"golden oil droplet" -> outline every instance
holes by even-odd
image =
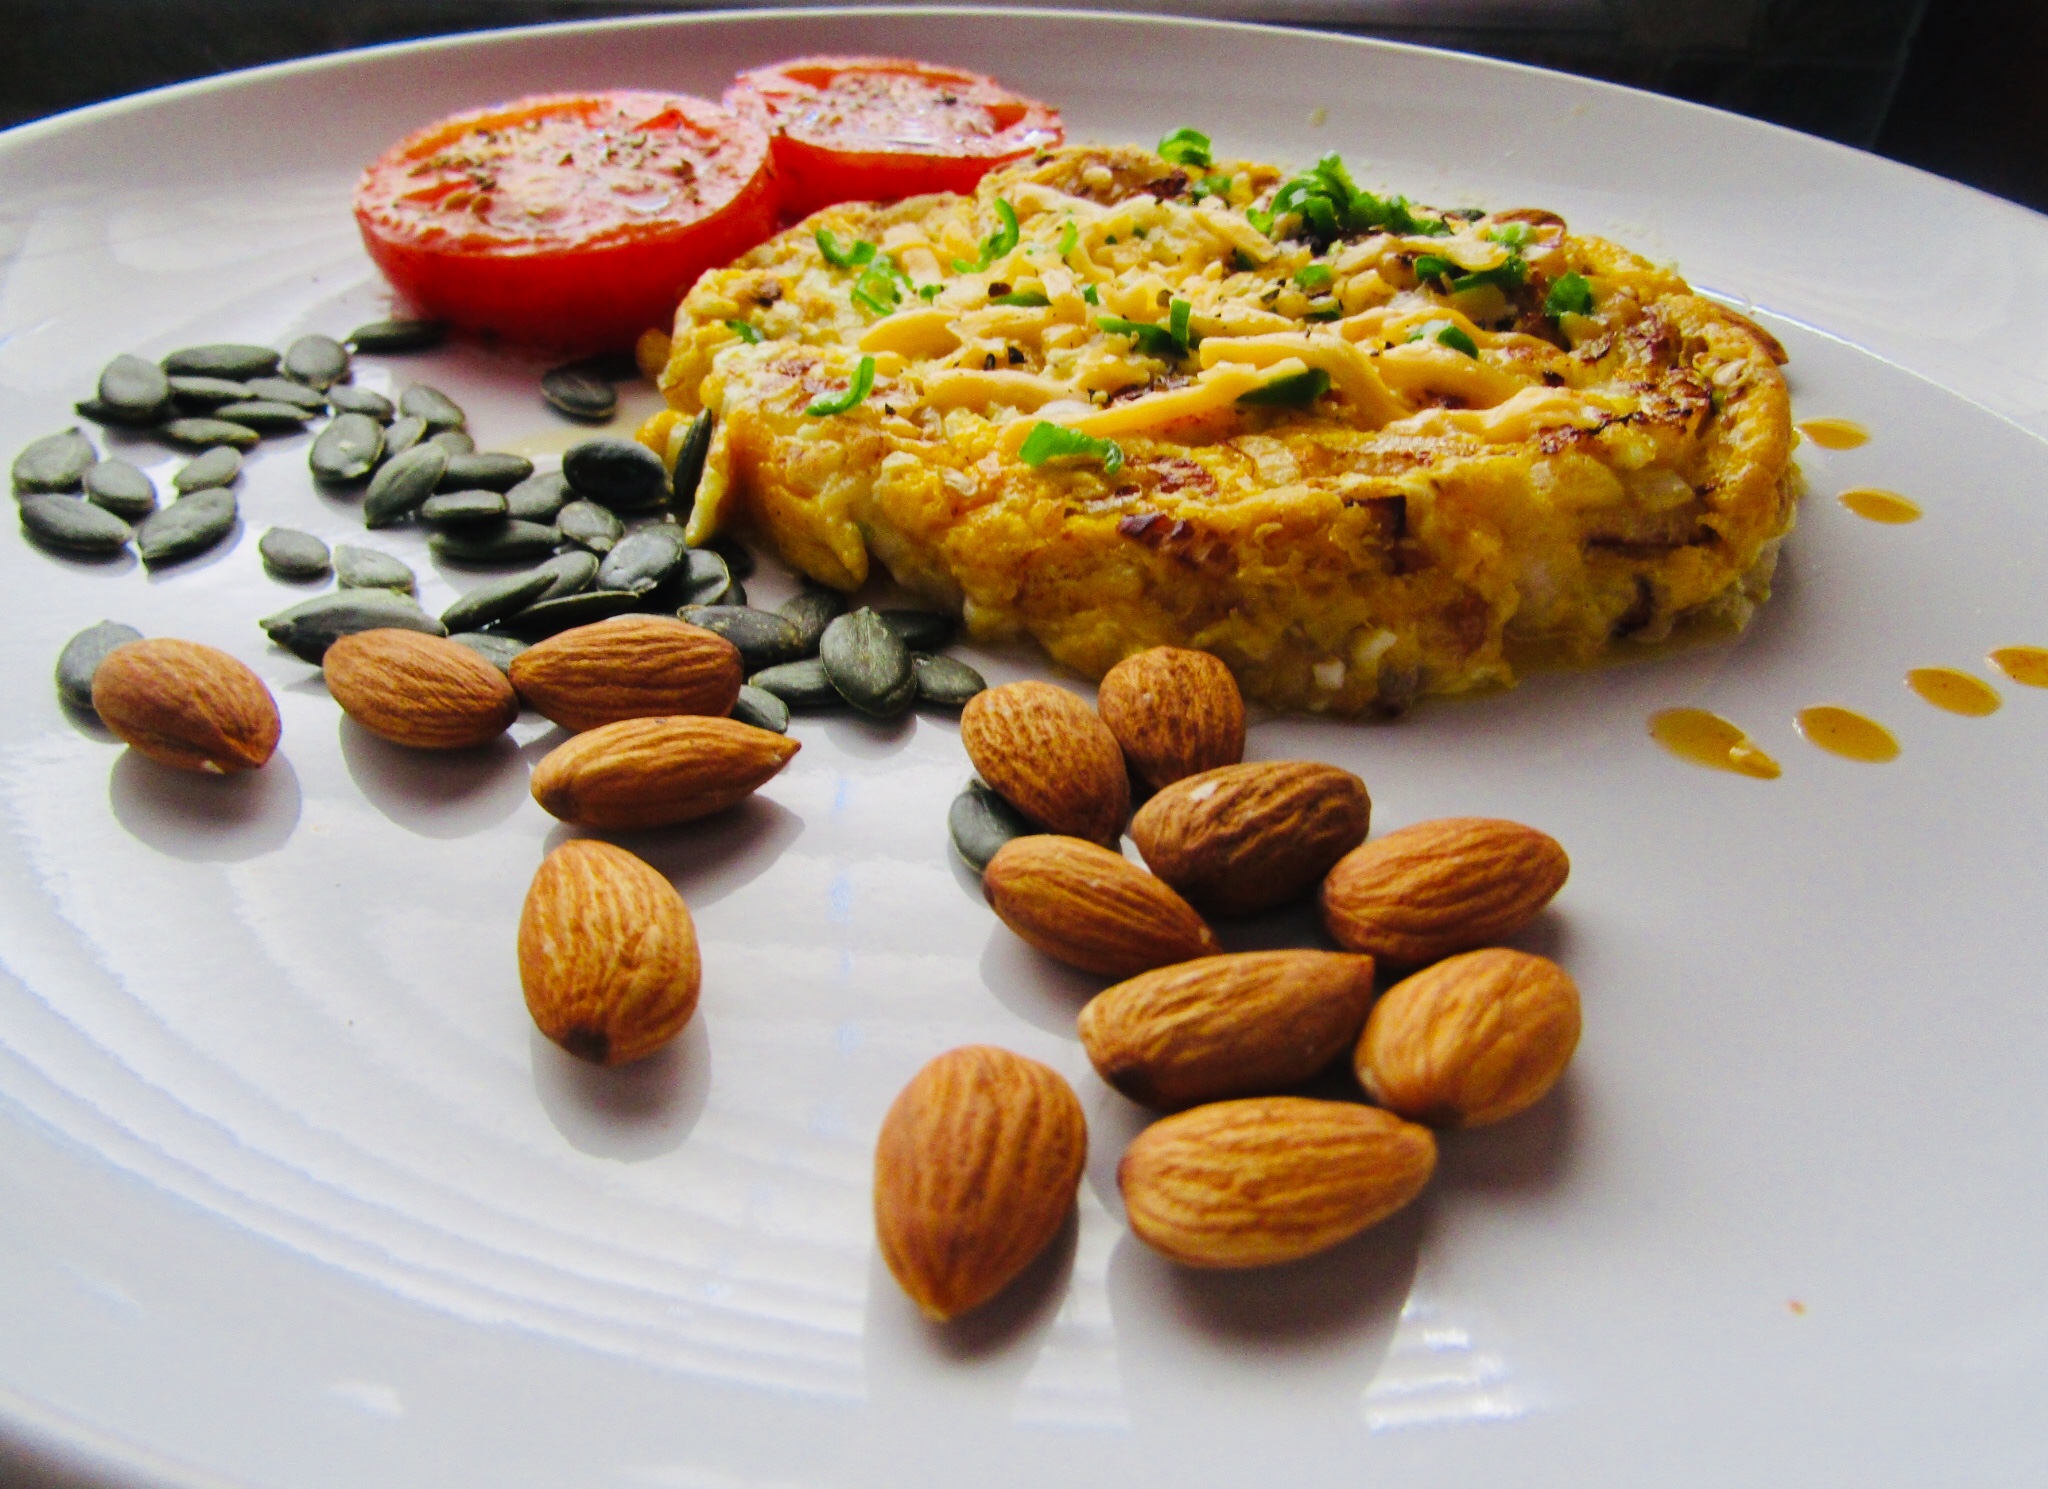
[[[1806,421],[1798,425],[1800,432],[1822,448],[1830,450],[1846,450],[1855,448],[1867,443],[1870,437],[1868,430],[1854,421],[1834,418],[1824,418]]]
[[[1933,706],[1960,715],[1980,717],[1996,712],[2002,705],[2001,696],[1990,685],[1968,674],[1950,668],[1930,667],[1911,669],[1906,676],[1906,683],[1914,693]]]
[[[2024,686],[2039,688],[2048,687],[2048,648],[2029,646],[2012,646],[1996,649],[1989,654],[1989,662],[2011,680]]]
[[[1837,499],[1842,506],[1857,515],[1876,522],[1893,525],[1910,523],[1919,520],[1925,514],[1917,504],[1897,493],[1875,488],[1859,488],[1841,492]]]
[[[1900,749],[1895,737],[1880,723],[1852,710],[1832,705],[1819,705],[1802,710],[1796,717],[1796,724],[1803,737],[1818,748],[1840,757],[1865,763],[1886,763],[1899,757]]]
[[[1781,767],[1737,725],[1708,711],[1692,708],[1662,710],[1649,720],[1649,733],[1667,751],[1694,764],[1762,779],[1775,779],[1781,775]]]

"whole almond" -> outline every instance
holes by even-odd
[[[502,673],[470,648],[446,639],[408,630],[385,628],[340,637],[326,652],[321,666],[329,692],[348,715],[371,732],[399,745],[432,750],[462,749],[481,745],[501,735],[518,717],[519,699]]]
[[[1077,1022],[1081,1041],[1099,1075],[1126,1096],[1150,1106],[1171,1109],[1232,1097],[1274,1093],[1309,1079],[1354,1043],[1372,1001],[1374,966],[1371,957],[1311,950],[1276,950],[1210,956],[1157,969],[1109,988],[1086,1004]]]
[[[1205,652],[1162,646],[1132,655],[1112,667],[1099,684],[1097,709],[1141,779],[1157,790],[1187,777],[1242,760],[1246,734],[1245,707],[1233,675],[1221,660]]]
[[[945,1053],[928,1063],[899,1094],[885,1117],[875,1152],[874,1208],[881,1253],[900,1285],[928,1316],[946,1321],[1000,1293],[1053,1240],[1073,1206],[1086,1155],[1086,1127],[1080,1103],[1061,1075],[1037,1062],[991,1046],[970,1046]]]
[[[1130,833],[1149,868],[1205,912],[1217,915],[1248,915],[1273,908],[1306,895],[1340,858],[1364,841],[1369,826],[1371,803],[1363,781],[1346,770],[1315,762],[1288,761],[1229,765],[1190,776],[1160,790],[1133,818]]]
[[[260,678],[237,658],[212,647],[171,637],[130,641],[111,650],[95,670],[92,686],[93,707],[107,727],[138,752],[165,765],[198,773],[227,774],[259,769],[273,754],[282,730],[274,698]]]
[[[1547,958],[1495,947],[1450,957],[1396,984],[1373,1009],[1355,1051],[1354,1067],[1367,1092],[1385,1109],[1434,1127],[1472,1127],[1496,1122],[1527,1108],[1553,1087],[1572,1057],[1581,1032],[1580,998],[1574,982],[1562,968]]]
[[[1062,688],[1035,680],[989,688],[968,701],[961,715],[961,740],[982,780],[1027,817],[1050,832],[1102,843],[1116,843],[1130,814],[1129,783],[1122,751],[1107,727],[1084,701]]]
[[[667,1042],[687,1023],[698,1002],[701,975],[697,940],[689,910],[668,879],[634,855],[602,841],[579,839],[563,843],[545,858],[529,889],[518,929],[518,961],[528,1009],[541,1031],[573,1055],[601,1064],[619,1064],[642,1058]]]
[[[510,679],[519,696],[549,720],[575,732],[626,719],[680,715],[723,716],[730,712],[744,678],[738,649],[722,636],[679,620],[649,615],[625,615],[558,633],[521,653],[511,662]]]
[[[1117,1177],[1133,1232],[1174,1261],[1205,1268],[1247,1268],[1291,1261],[1325,1250],[1397,1212],[1421,1191],[1434,1170],[1437,1149],[1431,1132],[1375,1107],[1279,1095],[1215,1103],[1161,1119],[1138,1136],[1121,1160]]]
[[[984,892],[994,911],[1016,934],[1043,953],[1081,969],[1109,977],[1127,978],[1156,967],[1217,953],[1221,949],[1207,925],[1186,901],[1160,880],[1109,849],[1071,836],[1033,835],[1012,840],[995,853],[983,875]]]
[[[1321,910],[1326,929],[1342,946],[1398,964],[1418,965],[1511,936],[1528,924],[1566,881],[1570,863],[1562,847],[1545,833],[1510,821],[1482,818],[1450,818],[1415,824],[1356,849],[1335,864],[1321,889]]]
[[[652,828],[690,821],[735,805],[776,774],[801,747],[794,739],[729,719],[682,716],[625,720],[591,729],[564,742],[541,760],[530,778],[533,797],[549,813],[563,820],[600,829]]]

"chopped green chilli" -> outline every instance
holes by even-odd
[[[1060,257],[1064,258],[1072,254],[1078,246],[1079,234],[1078,226],[1071,218],[1063,228],[1057,244],[1057,251]]]
[[[759,343],[762,339],[759,331],[748,322],[736,319],[728,319],[724,323],[740,340],[750,345]]]
[[[1527,264],[1521,257],[1512,253],[1501,264],[1485,269],[1459,275],[1450,280],[1449,289],[1454,294],[1486,286],[1493,286],[1506,291],[1520,288],[1527,280]]]
[[[1184,354],[1185,348],[1168,327],[1116,317],[1098,317],[1096,322],[1099,329],[1113,335],[1125,335],[1132,338],[1138,350],[1145,355],[1167,358],[1177,358]]]
[[[933,303],[943,291],[943,286],[939,284],[928,284],[921,287],[918,292],[921,299],[928,303]]]
[[[1022,291],[991,297],[989,304],[1025,308],[1042,308],[1050,306],[1051,302],[1048,296],[1038,291]]]
[[[1331,382],[1328,372],[1320,368],[1311,368],[1273,380],[1237,398],[1239,405],[1259,407],[1307,408],[1329,390]]]
[[[1475,359],[1479,356],[1478,347],[1469,335],[1453,322],[1446,320],[1430,321],[1413,331],[1408,338],[1409,342],[1428,340],[1450,348]]]
[[[1032,429],[1019,450],[1019,457],[1027,466],[1038,467],[1053,459],[1076,457],[1099,460],[1106,476],[1113,477],[1121,471],[1124,461],[1123,451],[1114,441],[1090,436],[1046,421],[1040,421]]]
[[[1545,300],[1545,314],[1555,319],[1567,314],[1589,315],[1595,310],[1591,284],[1586,277],[1576,272],[1568,272],[1555,281]]]
[[[1181,128],[1164,137],[1159,143],[1156,153],[1171,164],[1184,167],[1207,168],[1213,163],[1210,137],[1192,128]]]
[[[1087,304],[1099,307],[1100,302],[1099,294],[1095,285],[1090,284],[1083,287],[1082,297]]]
[[[842,247],[828,228],[819,227],[814,235],[818,248],[829,264],[842,269],[851,269],[865,266],[876,254],[876,246],[863,240],[858,240],[848,247]]]
[[[997,198],[994,205],[1002,226],[982,243],[978,258],[974,261],[955,259],[953,263],[955,271],[973,273],[985,271],[997,261],[1015,250],[1020,239],[1020,229],[1014,208],[1007,200]]]
[[[1305,320],[1311,322],[1331,322],[1342,318],[1343,312],[1341,306],[1333,304],[1309,310],[1304,316]]]
[[[1312,294],[1327,289],[1333,284],[1334,276],[1329,267],[1320,263],[1312,262],[1303,266],[1293,277],[1295,285],[1304,291]]]
[[[875,364],[873,356],[862,355],[848,388],[843,394],[815,401],[805,409],[806,416],[823,417],[848,412],[866,399],[873,388]]]
[[[1447,258],[1431,254],[1417,256],[1413,266],[1418,280],[1430,280],[1459,273],[1459,266]]]
[[[1513,249],[1527,246],[1533,239],[1533,231],[1527,224],[1516,222],[1506,224],[1486,230],[1484,236],[1491,241]]]
[[[1180,349],[1181,354],[1185,355],[1199,343],[1200,338],[1191,331],[1192,303],[1184,299],[1175,299],[1170,302],[1168,329],[1169,334]]]
[[[888,253],[875,253],[868,260],[850,292],[850,299],[861,308],[879,316],[891,313],[900,305],[902,291],[910,287],[910,282]]]
[[[1227,197],[1235,178],[1229,175],[1219,173],[1207,176],[1194,183],[1191,189],[1191,195],[1198,201],[1207,196]]]

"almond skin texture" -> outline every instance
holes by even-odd
[[[109,652],[93,675],[92,706],[112,732],[143,755],[174,768],[204,774],[230,774],[261,768],[273,754],[281,733],[281,721],[272,695],[259,677],[237,658],[209,646],[173,638],[130,641]]]
[[[1155,789],[1242,759],[1246,734],[1245,708],[1236,681],[1223,661],[1207,653],[1162,645],[1136,654],[1113,666],[1099,684],[1097,709],[1140,778]]]
[[[1114,978],[1127,978],[1150,969],[1221,952],[1212,931],[1190,905],[1160,880],[1109,849],[1070,836],[1036,835],[1011,840],[998,851],[983,874],[983,889],[992,908],[1015,933],[1042,953],[1083,970]]]
[[[1132,1230],[1147,1244],[1175,1261],[1202,1268],[1247,1268],[1288,1262],[1325,1250],[1397,1212],[1419,1193],[1435,1169],[1436,1144],[1430,1131],[1379,1109],[1357,1104],[1278,1096],[1208,1104],[1161,1120],[1139,1135],[1121,1160],[1117,1176]]]
[[[1374,965],[1370,957],[1310,950],[1276,950],[1211,956],[1157,969],[1107,989],[1087,1004],[1077,1021],[1082,1044],[1102,1079],[1135,1101],[1169,1110],[1232,1097],[1275,1093],[1309,1079],[1355,1042],[1372,1000]]]
[[[1415,824],[1354,850],[1337,863],[1324,881],[1320,897],[1324,925],[1340,945],[1396,964],[1414,966],[1510,937],[1527,925],[1565,883],[1570,863],[1560,844],[1542,832],[1510,821],[1482,818],[1450,818]]]
[[[1052,833],[1113,845],[1119,839],[1130,812],[1129,781],[1121,748],[1105,724],[1084,701],[1064,689],[1038,681],[1023,681],[985,690],[968,702],[961,714],[961,740],[983,781],[1030,819]]]
[[[563,843],[544,860],[529,889],[518,930],[518,961],[528,1009],[541,1031],[573,1055],[603,1065],[623,1064],[652,1053],[682,1029],[698,1004],[701,974],[697,939],[687,906],[666,877],[632,854],[602,841],[579,839]]]
[[[1272,762],[1230,765],[1196,774],[1164,788],[1138,811],[1130,832],[1148,867],[1207,914],[1248,916],[1306,896],[1340,858],[1365,841],[1372,806],[1363,781],[1349,772],[1317,762]]]
[[[738,648],[719,634],[672,618],[628,614],[566,631],[536,644],[512,660],[510,682],[524,701],[557,725],[577,732],[626,719],[680,715],[723,716],[730,712],[744,678]]]
[[[1073,1206],[1086,1155],[1086,1131],[1082,1108],[1067,1082],[1053,1069],[993,1046],[970,1046],[947,1052],[927,1064],[899,1094],[885,1118],[876,1149],[874,1200],[878,1238],[884,1259],[905,1292],[933,1319],[949,1320],[997,1295],[1053,1240]]]
[[[1512,1116],[1538,1101],[1559,1079],[1574,1053],[1581,1031],[1580,995],[1568,973],[1547,958],[1495,947],[1448,958],[1396,984],[1374,1007],[1355,1051],[1354,1065],[1362,1085],[1378,1104],[1411,1120],[1435,1127],[1479,1127]]]
[[[660,827],[693,820],[737,804],[778,772],[800,748],[798,741],[729,719],[680,716],[626,720],[597,727],[571,738],[544,757],[531,776],[533,799],[556,818],[590,827],[617,830]]]
[[[481,745],[501,735],[518,717],[519,699],[501,672],[472,650],[452,641],[412,631],[386,628],[341,637],[326,652],[321,666],[330,694],[350,717],[374,734],[399,745],[430,750],[464,749]]]

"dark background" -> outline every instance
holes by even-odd
[[[1420,3],[1395,18],[1344,28],[1504,56],[1620,81],[1743,112],[1858,145],[2034,206],[2048,209],[2048,0],[1603,0],[1591,24],[1548,30],[1514,14],[1513,0],[1496,0],[1497,12],[1466,0],[1454,7]],[[653,0],[0,0],[0,127],[150,87],[262,63],[368,44],[543,21],[654,13],[682,7]],[[1446,12],[1465,21],[1430,22]]]

